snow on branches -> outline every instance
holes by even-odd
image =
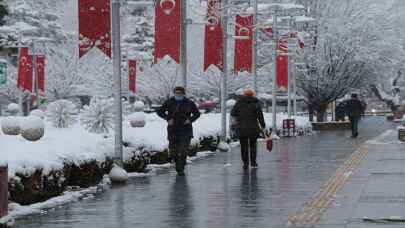
[[[77,112],[76,107],[71,101],[65,100],[58,100],[56,101],[51,103],[47,106],[46,115],[48,120],[52,123],[54,127],[59,128],[67,128],[71,126],[75,121],[74,114],[78,113]]]
[[[113,99],[109,98],[110,99],[96,98],[96,97],[91,100],[90,106],[84,106],[84,108],[81,112],[81,124],[85,126],[86,130],[90,132],[99,134],[104,133],[109,133],[113,127],[114,115],[114,108]]]

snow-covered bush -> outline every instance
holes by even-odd
[[[18,135],[20,134],[20,130],[19,117],[5,117],[1,122],[1,128],[4,134],[9,135]]]
[[[134,106],[134,111],[136,112],[140,112],[144,110],[145,104],[141,101],[136,101],[133,106]]]
[[[136,112],[127,117],[129,122],[130,122],[131,126],[135,128],[138,127],[144,127],[146,124],[146,120],[144,112]]]
[[[107,133],[113,128],[114,114],[114,106],[113,99],[109,99],[93,98],[89,106],[84,106],[81,115],[81,124],[85,126],[86,130],[92,133]]]
[[[29,116],[22,119],[21,124],[21,133],[22,137],[29,141],[37,141],[43,137],[44,135],[44,130],[45,126],[44,122],[40,117],[36,116]]]
[[[19,105],[15,103],[10,103],[7,107],[7,112],[11,115],[17,115],[19,113],[20,109]]]
[[[51,103],[47,106],[46,115],[48,119],[53,125],[54,127],[59,128],[67,128],[72,125],[75,121],[74,114],[77,112],[76,107],[71,101],[65,100],[59,100]]]
[[[34,111],[33,109],[30,113],[30,116],[36,116],[42,119],[43,121],[45,118],[45,114],[42,110],[36,109]]]
[[[233,107],[236,103],[237,102],[233,99],[231,99],[226,102],[226,107],[229,109],[233,108]]]
[[[227,152],[231,150],[231,148],[229,144],[225,142],[220,142],[217,147],[218,147],[218,150],[222,152]]]

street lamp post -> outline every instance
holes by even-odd
[[[187,11],[187,0],[182,0],[181,3],[181,22],[182,20],[181,29],[181,66],[182,84],[186,91],[187,91],[187,47],[188,49],[187,40],[187,30],[188,26]]]
[[[272,95],[272,134],[274,137],[277,133],[277,113],[276,115],[277,110],[276,105],[277,107],[277,101],[276,96],[277,96],[276,92],[277,88],[277,68],[278,48],[278,36],[277,21],[278,19],[277,14],[277,10],[275,10],[273,18],[273,28],[274,48],[274,57],[273,55],[274,61],[274,69]]]
[[[223,0],[222,3],[222,8],[224,11],[222,20],[223,38],[222,36],[223,42],[223,71],[221,79],[221,135],[223,140],[225,141],[227,136],[227,110],[226,103],[228,90],[227,85],[228,68],[227,63],[227,55],[228,41],[227,43],[228,36],[227,31],[228,33],[228,11],[227,7],[228,2],[227,0]]]
[[[121,52],[120,29],[120,0],[112,0],[112,24],[113,46],[113,64],[114,86],[115,108],[116,112],[115,119],[115,154],[116,160],[122,167],[123,161],[122,136],[122,115],[121,92]]]
[[[256,95],[258,95],[258,83],[257,66],[257,62],[258,58],[257,51],[258,46],[257,43],[257,33],[255,28],[253,31],[253,59],[252,70],[254,79],[254,83],[253,88]],[[252,0],[253,2],[253,7],[254,11],[253,16],[253,25],[256,26],[257,26],[258,20],[258,0]]]

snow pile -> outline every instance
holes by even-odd
[[[22,206],[16,203],[9,203],[9,214],[6,216],[0,219],[0,224],[5,224],[12,225],[15,219],[23,216],[35,214],[39,214],[46,213],[45,210],[47,210],[61,206],[72,202],[89,198],[103,190],[102,185],[96,187],[92,187],[78,191],[68,191],[64,192],[62,196],[52,198],[44,202],[34,204],[26,206]]]
[[[112,182],[126,182],[128,179],[128,173],[122,168],[114,164],[112,169],[111,170],[109,174],[109,177]]]
[[[223,152],[227,152],[231,150],[231,149],[230,145],[225,142],[220,142],[218,145],[218,150]]]

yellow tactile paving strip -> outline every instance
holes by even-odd
[[[343,165],[338,168],[334,176],[331,177],[321,188],[314,196],[304,207],[297,215],[290,217],[287,224],[288,226],[301,225],[315,225],[320,219],[323,213],[329,206],[333,201],[337,192],[341,189],[349,178],[353,173],[360,163],[368,153],[368,145],[362,145],[352,154],[350,158],[343,163]]]

